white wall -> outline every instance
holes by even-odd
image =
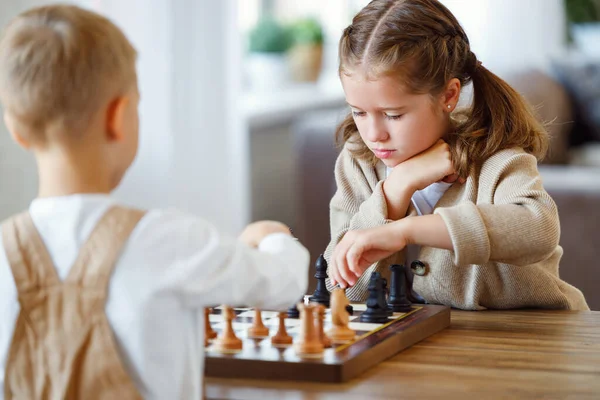
[[[562,0],[441,0],[453,12],[465,29],[470,40],[473,50],[481,61],[489,68],[501,75],[525,68],[533,67],[547,69],[550,60],[564,52],[566,39],[566,27]]]
[[[169,202],[203,215],[230,231],[239,231],[250,216],[249,173],[249,143],[241,110],[241,40],[236,24],[237,1],[224,1],[202,0],[180,0],[174,3],[174,81],[173,92],[173,162],[170,177],[173,187]]]
[[[138,158],[115,193],[116,197],[129,204],[144,207],[176,207],[204,216],[229,232],[238,232],[249,217],[247,140],[238,110],[240,54],[235,1],[189,0],[71,0],[108,16],[123,29],[139,52],[138,70],[142,100],[140,105],[141,131]],[[0,152],[0,216],[5,216],[26,207],[36,190],[35,169],[30,158],[17,151],[1,127]],[[52,1],[32,0],[0,0],[0,14],[3,24],[11,16],[26,8]],[[14,170],[18,165],[24,171],[15,177]]]

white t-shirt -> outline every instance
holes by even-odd
[[[109,286],[106,313],[114,333],[123,363],[143,397],[147,399],[201,399],[204,359],[204,314],[201,307],[224,304],[256,306],[267,309],[285,309],[303,296],[307,284],[309,257],[307,250],[287,234],[268,235],[261,243],[258,250],[249,248],[235,238],[220,234],[215,227],[200,218],[175,211],[151,210],[143,218],[132,233],[115,268]],[[32,202],[29,210],[61,279],[65,279],[83,244],[101,217],[114,202],[108,195],[74,195],[64,197],[37,199]],[[5,364],[16,320],[20,309],[13,277],[6,258],[4,247],[0,245],[0,400],[4,397]]]

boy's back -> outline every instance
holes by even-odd
[[[144,398],[199,398],[203,361],[203,315],[201,307],[222,304],[251,304],[274,309],[287,307],[301,296],[306,284],[306,267],[308,256],[305,249],[285,234],[268,235],[261,243],[259,252],[231,238],[222,237],[209,223],[178,212],[156,210],[148,212],[134,229],[117,262],[108,289],[106,315],[115,336],[122,363]],[[106,211],[116,204],[105,195],[74,195],[34,200],[30,208],[31,217],[48,250],[61,281],[68,276],[81,247]],[[0,315],[4,316],[0,329],[0,371],[4,380],[7,354],[20,308],[14,279],[9,267],[3,245],[0,251]],[[103,256],[101,247],[98,256]]]

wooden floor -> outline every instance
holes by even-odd
[[[403,352],[348,383],[340,384],[321,384],[301,382],[278,382],[226,379],[206,379],[206,396],[210,399],[288,399],[292,400],[409,399],[476,399],[600,399],[600,312],[536,311],[492,311],[476,312],[452,311],[451,327]]]

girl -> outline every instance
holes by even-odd
[[[329,262],[329,288],[339,284],[353,301],[366,300],[369,273],[376,270],[387,276],[389,264],[410,262],[414,273],[413,289],[427,301],[465,309],[536,307],[564,309],[589,309],[582,293],[559,278],[558,266],[563,250],[558,246],[560,230],[556,206],[543,188],[536,163],[547,152],[548,136],[523,99],[506,83],[484,67],[471,50],[467,36],[455,17],[438,0],[374,0],[358,14],[344,32],[339,45],[340,77],[351,112],[338,128],[336,136],[344,147],[336,163],[335,173],[338,189],[330,204],[332,239],[325,254]],[[455,112],[462,90],[470,82],[473,86],[472,106],[468,110]],[[409,244],[422,247],[413,250]]]

